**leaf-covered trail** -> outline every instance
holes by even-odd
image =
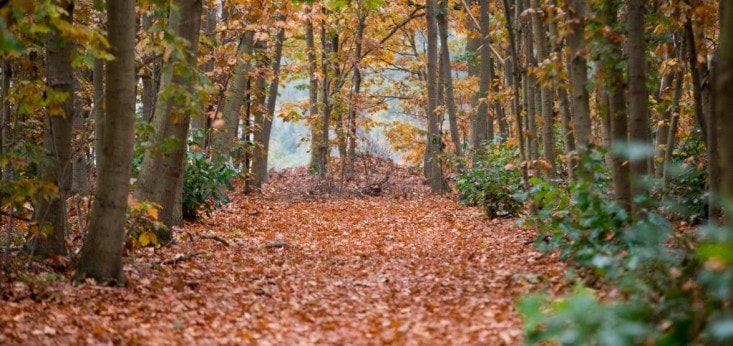
[[[100,287],[89,284],[74,288],[61,279],[42,289],[21,286],[5,290],[6,301],[0,301],[0,344],[108,342],[153,344],[408,344],[517,344],[521,337],[521,323],[513,305],[520,294],[539,289],[559,290],[564,267],[548,257],[542,257],[524,242],[533,238],[532,232],[516,227],[512,220],[487,220],[478,208],[467,208],[446,197],[424,195],[376,197],[276,198],[267,195],[251,197],[237,196],[225,209],[199,224],[187,225],[175,245],[156,250],[143,250],[127,267],[131,285],[125,289]],[[150,265],[187,254],[199,254],[170,265]],[[196,234],[216,235],[230,245],[210,238],[199,238]]]

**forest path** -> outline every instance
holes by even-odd
[[[73,288],[66,280],[50,284],[39,298],[0,302],[0,343],[58,344],[110,342],[128,344],[238,344],[317,345],[406,344],[515,345],[521,340],[521,322],[514,306],[518,296],[541,288],[553,291],[560,287],[565,268],[547,256],[543,257],[524,242],[533,238],[532,231],[516,227],[513,220],[487,220],[478,208],[466,208],[452,198],[431,195],[324,197],[259,195],[249,196],[234,194],[232,202],[209,218],[179,230],[176,243],[165,248],[139,250],[134,261],[125,266],[131,283],[125,290],[86,284]],[[172,264],[155,264],[187,255],[194,255]]]

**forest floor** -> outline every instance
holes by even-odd
[[[0,344],[185,344],[338,345],[407,344],[515,345],[521,342],[521,321],[514,304],[521,295],[537,291],[556,292],[564,287],[565,267],[549,255],[543,256],[526,243],[534,239],[533,231],[517,226],[514,219],[487,220],[480,209],[461,206],[453,195],[437,196],[425,193],[418,176],[394,166],[386,174],[363,178],[348,189],[336,182],[325,184],[305,174],[304,168],[275,173],[261,193],[248,196],[233,192],[231,202],[211,216],[176,230],[175,242],[167,246],[136,250],[133,257],[126,258],[128,288],[102,287],[89,282],[75,287],[69,283],[70,269],[49,270],[51,263],[31,262],[19,255],[13,258],[14,275],[3,277],[0,300]]]

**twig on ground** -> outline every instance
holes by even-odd
[[[216,235],[210,234],[202,234],[197,237],[204,239],[209,239],[217,241],[225,245],[225,246],[229,246],[230,245],[227,241],[220,237]]]

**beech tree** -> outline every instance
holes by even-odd
[[[176,204],[176,195],[180,192],[178,188],[187,146],[187,139],[192,113],[200,109],[191,105],[186,101],[193,99],[195,77],[197,65],[197,57],[202,7],[201,0],[182,0],[173,2],[169,19],[170,30],[186,41],[186,46],[183,50],[184,59],[180,62],[172,60],[164,63],[160,89],[162,93],[157,104],[153,118],[154,135],[151,148],[146,151],[136,188],[135,197],[139,200],[153,201],[162,207],[158,218],[166,225],[170,226],[181,221],[174,222],[173,217]],[[159,241],[166,241],[170,239],[168,232],[158,232]],[[161,174],[164,178],[160,179]]]
[[[77,282],[91,277],[99,282],[114,282],[118,284],[126,284],[126,278],[122,268],[122,253],[125,240],[125,224],[128,199],[134,136],[135,102],[135,68],[134,51],[128,48],[135,45],[135,9],[133,0],[107,0],[107,37],[114,59],[107,62],[105,72],[106,89],[105,100],[105,134],[102,139],[102,146],[99,151],[101,158],[97,168],[98,176],[91,213],[89,230],[85,240],[78,268],[75,275]]]
[[[67,220],[66,199],[71,187],[71,148],[72,120],[74,112],[74,80],[72,64],[72,54],[74,46],[69,37],[64,37],[61,33],[60,24],[47,36],[46,46],[47,50],[47,59],[46,82],[48,87],[46,91],[50,106],[44,121],[44,131],[43,148],[45,153],[53,164],[41,167],[40,178],[57,185],[59,189],[59,195],[48,199],[42,199],[38,201],[38,207],[35,211],[34,218],[38,224],[38,228],[31,241],[31,253],[41,257],[66,254],[66,247],[64,238],[67,231]],[[74,1],[61,1],[56,4],[65,12],[60,14],[59,20],[70,26],[73,19]]]

